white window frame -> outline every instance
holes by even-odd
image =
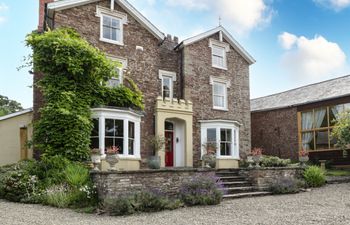
[[[212,93],[213,109],[218,110],[228,111],[228,90],[231,86],[231,81],[221,77],[218,77],[210,76],[210,82],[209,82],[212,86]],[[224,107],[216,106],[215,107],[214,94],[214,84],[224,85]]]
[[[113,10],[111,10],[111,9],[99,6],[96,6],[96,16],[99,17],[100,17],[100,41],[123,46],[124,44],[124,40],[123,38],[124,34],[123,29],[124,31],[124,25],[127,24],[127,14]],[[103,37],[103,18],[105,17],[109,17],[113,19],[119,20],[120,24],[120,41],[113,40],[109,39]]]
[[[164,93],[163,90],[164,78],[166,78],[170,79],[170,95],[169,93],[170,99],[173,99],[174,93],[174,83],[176,80],[176,73],[174,72],[162,70],[159,70],[159,78],[161,81],[161,94],[162,98],[164,98],[163,93]]]
[[[209,39],[209,46],[211,49],[211,55],[212,67],[220,69],[227,70],[227,52],[231,51],[230,50],[230,45],[227,43],[213,39]],[[223,59],[223,66],[215,64],[213,59],[214,57],[214,52],[213,50],[214,48],[218,49],[222,51]]]
[[[210,129],[216,129],[216,157],[219,159],[235,159],[239,160],[240,159],[239,154],[239,127],[242,125],[236,121],[218,120],[209,120],[207,121],[199,121],[201,124],[201,155],[202,157],[205,153],[205,145],[207,142],[207,130]],[[221,129],[231,129],[231,136],[232,134],[231,141],[232,139],[231,148],[231,155],[221,155],[220,146],[221,141],[220,139],[220,135]]]
[[[116,67],[116,70],[118,70],[118,78],[114,77],[111,78],[111,80],[117,80],[119,81],[119,85],[122,85],[123,84],[124,76],[124,72],[126,69],[128,64],[127,59],[123,58],[116,57],[110,56],[106,56],[109,58],[113,61],[116,61],[120,63],[121,65],[121,67]]]
[[[105,158],[105,151],[104,153],[105,145],[105,119],[123,120],[123,147],[124,151],[123,154],[119,154],[119,158],[141,159],[140,146],[141,134],[140,127],[141,119],[141,115],[131,111],[127,110],[114,109],[104,108],[93,108],[92,111],[92,118],[99,119],[99,148],[101,152],[102,158]],[[128,146],[129,148],[129,121],[134,123],[134,155],[129,155]]]

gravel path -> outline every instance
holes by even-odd
[[[135,215],[126,217],[114,217],[83,214],[77,213],[71,210],[59,209],[38,205],[26,205],[7,202],[0,200],[0,225],[21,225],[25,224],[36,225],[87,225],[91,224],[106,225],[116,224],[129,225],[141,225],[150,224],[154,225],[173,224],[185,225],[204,224],[237,224],[241,225],[246,224],[267,224],[265,225],[279,224],[283,225],[290,224],[305,224],[330,225],[334,224],[339,225],[350,225],[350,184],[333,184],[308,192],[292,195],[274,196],[270,196],[232,200],[227,200],[218,206],[204,207],[183,208],[173,211],[165,211],[157,213]]]

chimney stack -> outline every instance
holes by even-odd
[[[43,31],[44,27],[45,16],[46,4],[52,2],[54,2],[54,0],[39,0],[39,17],[38,30],[39,32]]]

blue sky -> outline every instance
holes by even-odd
[[[315,82],[350,74],[350,25],[350,0],[205,0],[128,0],[163,32],[178,36],[181,40],[212,28],[219,24],[219,17],[222,17],[222,24],[257,61],[251,68],[251,97],[258,97],[282,91]],[[11,0],[0,0],[0,94],[20,102],[25,107],[32,107],[32,89],[28,87],[32,84],[32,76],[24,69],[18,72],[16,68],[22,64],[23,57],[30,54],[30,50],[24,46],[25,35],[37,27],[38,15],[38,0],[15,1]]]

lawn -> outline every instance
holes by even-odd
[[[350,170],[333,169],[332,169],[328,169],[326,172],[326,175],[329,176],[350,176]]]

